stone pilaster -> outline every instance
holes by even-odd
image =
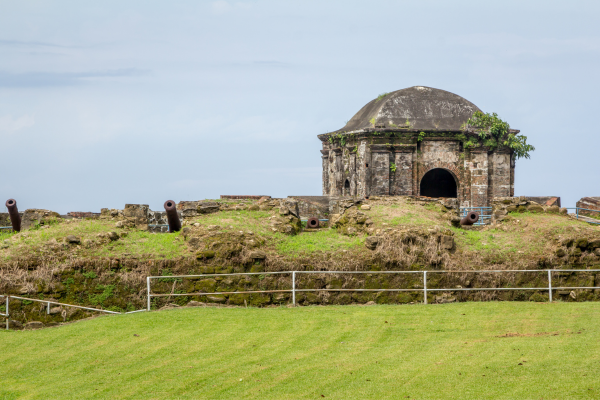
[[[329,150],[321,150],[322,156],[322,194],[326,197],[329,193]]]
[[[488,157],[487,150],[478,151],[473,149],[471,152],[471,161],[469,167],[471,174],[471,207],[484,207],[488,206],[488,187],[489,183],[488,178]]]

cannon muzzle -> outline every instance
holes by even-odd
[[[318,218],[312,217],[307,220],[307,228],[312,228],[314,229],[319,228],[320,222]]]
[[[474,224],[475,223],[479,220],[479,213],[474,211],[469,211],[465,217],[461,219],[460,224],[465,226],[469,226]]]
[[[171,200],[167,200],[164,204],[164,207],[166,212],[169,228],[169,232],[176,232],[181,230],[181,222],[178,215],[175,202]]]
[[[21,218],[18,212],[16,200],[12,199],[8,199],[5,204],[8,210],[9,215],[11,222],[13,230],[13,231],[18,232],[21,230]]]

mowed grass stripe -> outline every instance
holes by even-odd
[[[3,370],[0,398],[39,399],[113,398],[186,399],[270,398],[276,399],[319,398],[414,398],[533,399],[600,398],[600,303],[513,303],[468,303],[441,305],[385,306],[347,306],[255,309],[193,308],[98,318],[51,329],[22,332],[0,332],[0,360]]]

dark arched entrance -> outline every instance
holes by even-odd
[[[452,174],[447,170],[439,168],[435,168],[426,173],[421,180],[420,185],[420,196],[435,197],[457,198],[457,184]]]

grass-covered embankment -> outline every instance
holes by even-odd
[[[250,309],[194,308],[106,317],[39,331],[0,332],[0,364],[3,368],[0,399],[69,399],[92,398],[199,399],[261,398],[270,399],[328,398],[395,399],[563,399],[600,397],[600,345],[600,306],[596,303],[500,303],[400,306],[350,306]]]

